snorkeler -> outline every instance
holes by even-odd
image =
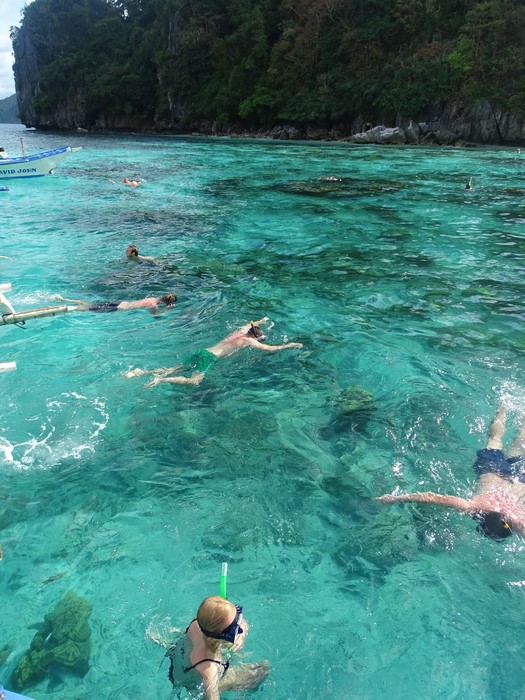
[[[114,301],[94,303],[80,300],[67,299],[57,294],[57,299],[78,305],[71,311],[92,311],[96,313],[109,313],[118,311],[140,309],[147,309],[153,314],[157,316],[172,308],[177,301],[177,297],[173,294],[168,294],[161,297],[149,297],[135,301]],[[158,309],[160,305],[166,306],[162,310]]]
[[[428,492],[399,495],[385,495],[378,498],[382,503],[407,502],[429,503],[454,508],[478,521],[478,531],[494,540],[501,540],[515,532],[520,535],[525,535],[525,509],[523,501],[525,494],[525,423],[521,428],[509,452],[504,454],[502,441],[505,431],[506,411],[504,407],[500,407],[491,424],[486,448],[478,451],[474,467],[479,477],[476,494],[470,499]]]
[[[123,180],[123,184],[129,185],[134,187],[138,187],[139,185],[138,179],[133,179],[131,180],[127,177],[126,176]]]
[[[182,365],[171,368],[161,368],[153,370],[144,370],[137,368],[128,372],[124,377],[128,379],[134,376],[142,376],[146,374],[153,374],[155,378],[144,386],[149,387],[155,386],[160,383],[187,384],[199,385],[206,373],[217,360],[231,355],[244,348],[253,348],[268,352],[275,352],[290,348],[302,348],[302,344],[293,342],[274,346],[264,344],[265,335],[259,326],[267,322],[270,318],[266,317],[259,321],[246,324],[226,337],[217,344],[200,351],[191,357],[187,363],[192,372],[189,377],[181,375],[170,376],[174,372],[180,370]]]
[[[230,665],[230,655],[243,647],[248,630],[248,623],[243,617],[243,608],[219,596],[212,596],[205,599],[200,606],[196,616],[176,643],[170,646],[165,654],[171,661],[168,676],[174,687],[184,687],[191,690],[203,687],[205,700],[219,700],[221,691],[253,689],[259,686],[269,674],[270,668],[267,662],[234,666]]]
[[[150,256],[144,256],[140,255],[137,246],[130,244],[127,248],[125,252],[126,258],[129,260],[137,260],[152,261],[155,259]]]

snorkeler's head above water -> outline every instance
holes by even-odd
[[[241,625],[243,617],[242,608],[219,596],[210,596],[204,600],[201,604],[197,613],[197,622],[203,635],[209,639],[217,640],[221,642],[235,643],[238,634],[243,634],[243,629]]]
[[[176,303],[177,299],[176,295],[175,295],[171,293],[160,298],[160,302],[165,304],[169,307],[171,307]]]
[[[481,512],[475,513],[473,517],[479,523],[477,530],[481,533],[490,538],[498,541],[506,538],[512,535],[512,531],[509,524],[503,515],[496,511],[491,511],[489,512]]]
[[[253,321],[250,321],[250,327],[247,332],[246,335],[249,337],[255,338],[259,341],[263,341],[266,337],[261,328],[253,323]]]

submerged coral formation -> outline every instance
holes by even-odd
[[[331,405],[335,407],[335,411],[332,415],[329,424],[321,429],[321,434],[326,440],[339,434],[355,430],[360,431],[364,430],[376,407],[372,394],[364,388],[358,385],[352,385],[342,390],[336,398],[331,400]]]
[[[354,413],[371,411],[374,407],[374,400],[371,393],[359,385],[352,385],[342,390],[335,402],[338,407],[340,413],[347,415]]]
[[[417,532],[411,515],[407,510],[396,512],[381,512],[373,519],[360,527],[353,527],[349,533],[346,541],[335,555],[335,561],[341,566],[355,575],[370,575],[370,571],[374,570],[378,573],[384,573],[398,564],[413,559],[417,554],[419,547]]]
[[[88,671],[91,646],[90,640],[91,632],[88,621],[92,608],[91,604],[73,591],[69,591],[50,613],[45,615],[42,627],[35,635],[28,649],[21,658],[11,677],[11,683],[14,691],[20,691],[41,681],[48,675],[52,667],[62,668],[83,676]]]

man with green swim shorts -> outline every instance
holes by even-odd
[[[217,360],[217,356],[208,350],[204,349],[191,356],[186,364],[194,371],[205,374]]]
[[[204,378],[205,374],[217,360],[231,355],[244,348],[253,348],[268,352],[275,352],[290,348],[302,348],[302,344],[293,342],[275,346],[264,344],[265,336],[260,327],[270,319],[265,317],[255,323],[251,321],[227,336],[217,344],[200,351],[191,357],[187,364],[192,371],[189,377],[173,373],[180,370],[183,365],[170,368],[161,368],[154,370],[144,370],[137,368],[127,373],[124,378],[152,374],[154,378],[144,386],[151,387],[163,383],[199,385]]]

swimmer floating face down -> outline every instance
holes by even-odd
[[[477,529],[480,533],[494,540],[499,541],[512,535],[512,531],[509,524],[501,513],[495,511],[485,512],[478,511],[473,517],[479,523]]]

